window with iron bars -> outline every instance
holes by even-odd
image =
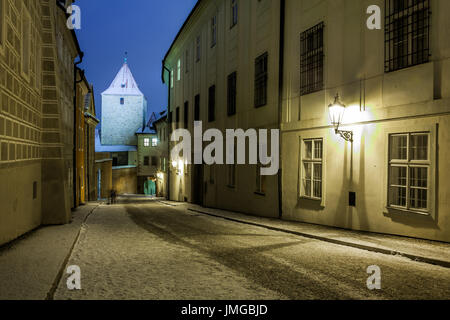
[[[324,62],[324,45],[323,36],[324,24],[322,21],[321,23],[303,32],[300,37],[301,47],[300,75],[301,81],[301,96],[322,90],[324,86],[323,76]]]
[[[385,72],[390,72],[406,68],[428,62],[430,55],[430,19],[431,15],[430,8],[430,0],[385,0]]]
[[[268,54],[267,52],[255,59],[255,91],[254,102],[256,108],[261,107],[267,104],[267,94],[268,72]]]
[[[234,72],[228,76],[228,87],[227,108],[227,112],[228,116],[232,116],[236,114],[236,97],[237,95],[236,90],[236,86],[237,74],[238,73]]]

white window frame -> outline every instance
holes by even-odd
[[[385,161],[386,161],[383,187],[384,203],[385,208],[383,212],[386,214],[392,214],[403,213],[422,216],[428,216],[435,217],[436,196],[437,192],[436,181],[436,173],[437,169],[436,165],[437,125],[423,126],[409,126],[413,129],[405,130],[406,126],[402,127],[385,130]],[[427,186],[427,210],[412,208],[410,206],[410,197],[409,193],[411,189],[410,184],[410,168],[416,167],[428,167]],[[399,166],[407,168],[406,181],[406,207],[391,205],[389,196],[390,182],[390,170],[391,166]],[[428,160],[410,160],[410,137],[415,134],[428,134]],[[394,135],[408,135],[407,144],[407,160],[390,160],[390,138]]]
[[[303,135],[298,137],[299,141],[298,166],[298,193],[299,199],[302,199],[311,201],[315,201],[319,203],[321,207],[325,207],[326,203],[326,195],[327,179],[326,175],[327,143],[327,138],[323,135]],[[314,197],[314,164],[321,164],[321,197]],[[305,169],[304,164],[306,162],[312,164],[311,177],[311,196],[307,195],[304,186]],[[314,147],[315,141],[320,141],[322,144],[322,157],[321,159],[314,157]],[[312,143],[312,158],[310,159],[306,157],[305,142],[309,141],[313,142]]]
[[[152,138],[151,144],[152,142],[152,147],[157,147],[158,145],[158,139],[156,138]]]
[[[150,147],[150,138],[144,138],[144,147]]]
[[[301,197],[313,200],[322,201],[323,196],[324,192],[324,186],[325,182],[323,178],[324,166],[323,155],[324,145],[323,138],[310,138],[306,139],[301,139],[301,178],[300,183],[301,193]],[[320,196],[316,196],[314,193],[314,185],[315,179],[316,165],[321,165],[321,177],[320,181],[321,185]],[[306,175],[305,168],[305,164],[311,165],[310,189],[308,192],[305,188],[305,179]],[[320,158],[316,157],[315,153],[316,147],[320,143],[322,146],[322,153]],[[306,147],[307,143],[311,143],[311,158],[306,158]]]

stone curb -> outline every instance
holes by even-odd
[[[196,209],[188,208],[188,210],[194,212],[214,217],[219,218],[238,223],[264,228],[269,230],[281,232],[326,242],[335,244],[359,249],[388,255],[396,255],[411,259],[412,260],[417,262],[421,262],[433,265],[442,266],[440,267],[450,268],[450,261],[440,260],[406,253],[401,251],[385,249],[373,246],[371,246],[345,241],[320,236],[286,229],[275,227],[269,225],[257,223],[252,222],[211,213],[197,210]]]

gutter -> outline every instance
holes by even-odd
[[[166,170],[167,170],[167,200],[171,201],[170,200],[170,181],[171,163],[170,154],[171,156],[170,149],[170,143],[171,127],[171,123],[168,121],[172,121],[171,120],[169,116],[170,115],[171,97],[171,85],[170,83],[171,79],[170,74],[171,70],[167,68],[165,64],[165,60],[164,60],[162,66],[163,64],[163,70],[162,77],[163,83],[166,83],[164,77],[164,71],[167,71],[169,75],[168,92],[168,103],[166,120],[168,131],[167,129],[168,137],[167,135],[168,147],[168,158]]]
[[[83,75],[81,80],[77,81],[77,70],[79,70],[78,65],[83,62],[84,53],[80,51],[79,57],[79,61],[74,64],[74,89],[73,104],[74,108],[73,131],[73,186],[73,208],[76,208],[77,190],[77,161],[76,155],[77,151],[77,130],[76,126],[77,114],[77,83],[83,82]]]
[[[285,26],[286,4],[286,0],[280,0],[280,33],[279,40],[280,38],[279,51],[279,85],[278,92],[279,96],[278,107],[278,124],[280,132],[279,139],[280,153],[279,158],[280,156],[279,162],[280,166],[278,174],[278,201],[279,219],[282,219],[283,215],[282,208],[282,142],[281,127],[282,115],[283,93],[284,71],[284,57],[285,35]]]

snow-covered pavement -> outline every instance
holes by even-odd
[[[68,291],[66,284],[67,275],[63,275],[55,294],[55,299],[450,299],[450,269],[416,262],[405,258],[380,254],[229,221],[188,211],[185,206],[169,206],[157,201],[126,198],[119,205],[98,207],[83,227],[80,237],[67,264],[80,266],[82,291]],[[382,272],[382,290],[367,290],[367,266],[378,265]]]

